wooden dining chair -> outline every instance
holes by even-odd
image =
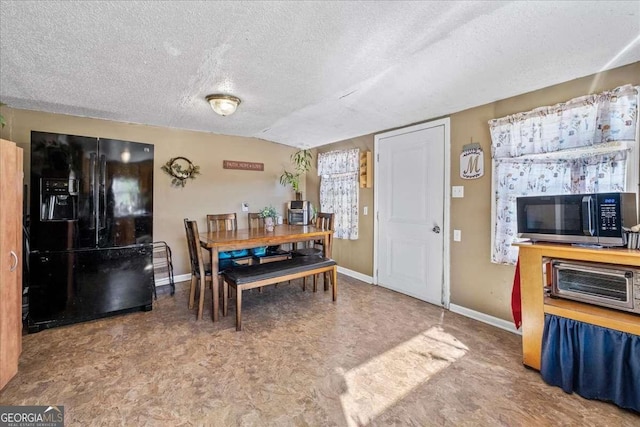
[[[222,214],[206,214],[207,232],[228,231],[233,231],[238,229],[237,222],[237,217],[236,213],[226,213]],[[248,250],[244,249],[242,250],[221,252],[219,256],[221,266],[236,265],[247,265],[251,263],[252,258],[250,255]]]
[[[207,227],[208,232],[224,231],[228,231],[237,230],[237,218],[236,213],[227,213],[223,214],[210,214],[206,215]]]
[[[264,218],[260,217],[260,213],[255,212],[257,213],[248,213],[248,226],[249,230],[264,228]]]
[[[204,301],[206,282],[212,282],[212,277],[210,265],[205,265],[201,250],[199,245],[198,230],[197,222],[193,220],[189,220],[185,217],[184,222],[190,259],[191,271],[191,283],[189,297],[189,309],[193,308],[195,301],[196,289],[199,289],[199,296],[197,314],[197,320],[202,319],[203,313]]]
[[[253,259],[252,263],[258,264],[262,264],[290,259],[292,257],[290,252],[281,250],[276,247],[275,249],[271,250],[267,247],[260,247],[252,249],[253,255]],[[248,213],[248,218],[249,230],[256,230],[263,229],[265,226],[264,218],[260,216],[260,213]],[[259,292],[262,292],[262,287],[259,287]]]
[[[283,250],[278,246],[265,247],[266,251],[264,254],[258,255],[254,254],[254,260],[256,264],[261,264],[289,259],[291,258],[291,252]],[[249,229],[252,230],[263,228],[265,227],[264,217],[263,219],[259,213],[249,213],[248,216]],[[260,247],[255,249],[261,249]]]
[[[331,253],[331,247],[333,240],[333,235],[330,233],[329,240],[329,247],[324,249],[324,240],[314,240],[307,243],[307,247],[299,249],[297,249],[293,252],[293,256],[321,256],[325,253]],[[316,228],[324,230],[334,230],[334,213],[323,213],[321,212],[316,215],[315,223],[314,224]],[[328,281],[330,276],[325,272],[323,280],[324,290],[328,290]],[[313,275],[313,291],[316,292],[317,288],[317,275]],[[306,276],[303,280],[303,290],[306,290]]]
[[[294,255],[301,256],[322,255],[324,251],[323,244],[324,246],[324,240],[313,240],[306,243],[306,247],[294,250]],[[314,225],[316,228],[324,230],[333,230],[334,220],[334,213],[317,213]],[[331,245],[333,236],[330,236],[329,243]]]

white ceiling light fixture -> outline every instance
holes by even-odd
[[[234,96],[230,95],[216,94],[208,95],[206,98],[214,112],[222,116],[227,116],[233,114],[236,110],[241,101],[240,99]]]

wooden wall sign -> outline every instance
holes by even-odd
[[[264,171],[264,163],[249,162],[239,161],[227,160],[223,160],[223,168],[226,169],[250,170],[255,171]]]

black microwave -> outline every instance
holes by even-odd
[[[518,236],[536,241],[543,241],[582,244],[590,244],[604,246],[626,246],[626,233],[623,227],[629,228],[637,224],[636,193],[616,193],[584,194],[554,195],[517,197],[517,218]]]

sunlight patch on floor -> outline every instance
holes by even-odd
[[[427,381],[432,376],[466,354],[468,348],[453,336],[443,331],[441,327],[433,327],[384,353],[353,369],[341,373],[344,377],[347,391],[340,397],[344,415],[350,427],[366,425],[421,384]]]

